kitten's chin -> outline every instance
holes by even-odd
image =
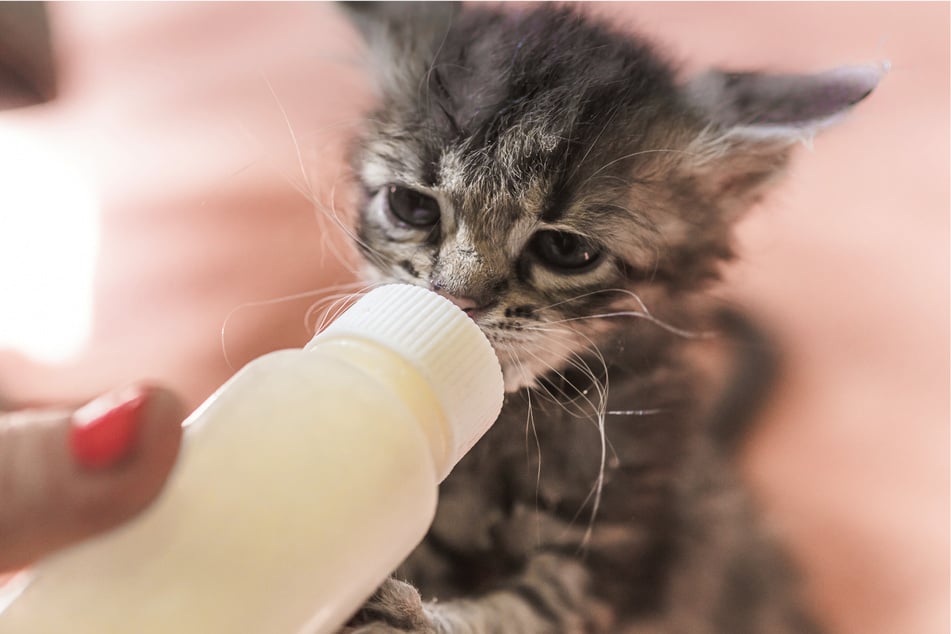
[[[511,393],[516,392],[524,388],[530,388],[536,386],[536,376],[523,367],[512,364],[501,363],[505,393]]]

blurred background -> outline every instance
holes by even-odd
[[[355,36],[330,4],[164,4],[60,3],[48,5],[55,84],[39,82],[32,87],[52,100],[24,107],[27,84],[0,96],[0,120],[0,407],[74,403],[133,380],[152,379],[176,387],[194,407],[241,365],[268,350],[302,345],[314,328],[307,309],[354,278],[347,240],[326,212],[349,213],[343,158],[347,140],[372,100]],[[741,260],[732,267],[720,295],[743,303],[769,323],[787,353],[783,382],[745,456],[745,469],[772,522],[804,565],[810,595],[833,632],[848,634],[935,634],[949,631],[949,42],[948,3],[647,4],[586,4],[584,10],[607,18],[619,28],[644,32],[692,72],[710,65],[805,72],[851,63],[890,62],[891,70],[875,93],[841,124],[798,151],[789,181],[740,226]],[[9,7],[0,10],[0,72],[26,68],[33,77],[49,76],[38,56],[17,60],[9,43],[35,46],[37,32],[11,26]]]

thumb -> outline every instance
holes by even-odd
[[[171,392],[160,388],[132,387],[106,395],[75,411],[26,410],[0,415],[0,571],[21,567],[54,550],[112,527],[130,518],[150,503],[160,491],[176,459],[181,439],[182,406]]]

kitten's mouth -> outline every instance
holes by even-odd
[[[497,303],[495,301],[480,305],[473,299],[466,297],[458,297],[440,290],[434,289],[436,293],[449,300],[463,311],[472,319],[478,323],[478,319],[483,316]]]
[[[438,294],[451,302],[468,314],[472,311],[480,308],[476,302],[470,298],[466,297],[461,297],[453,295],[438,288],[432,288]]]
[[[478,324],[478,319],[484,315],[488,310],[484,307],[479,307],[477,308],[467,308],[462,310],[473,320]]]

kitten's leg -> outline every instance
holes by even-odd
[[[411,585],[392,579],[388,580],[353,619],[347,634],[366,634],[392,632],[411,632],[419,634],[481,634],[500,632],[511,634],[584,634],[610,631],[613,615],[609,608],[589,593],[589,575],[579,560],[551,553],[542,553],[533,557],[522,573],[500,588],[477,598],[452,600],[445,602],[422,602],[417,591]]]
[[[695,451],[692,467],[680,481],[680,525],[676,563],[670,567],[667,593],[667,611],[663,632],[699,634],[820,634],[822,630],[809,615],[798,577],[786,556],[762,525],[748,492],[743,488],[738,477],[710,445]]]

